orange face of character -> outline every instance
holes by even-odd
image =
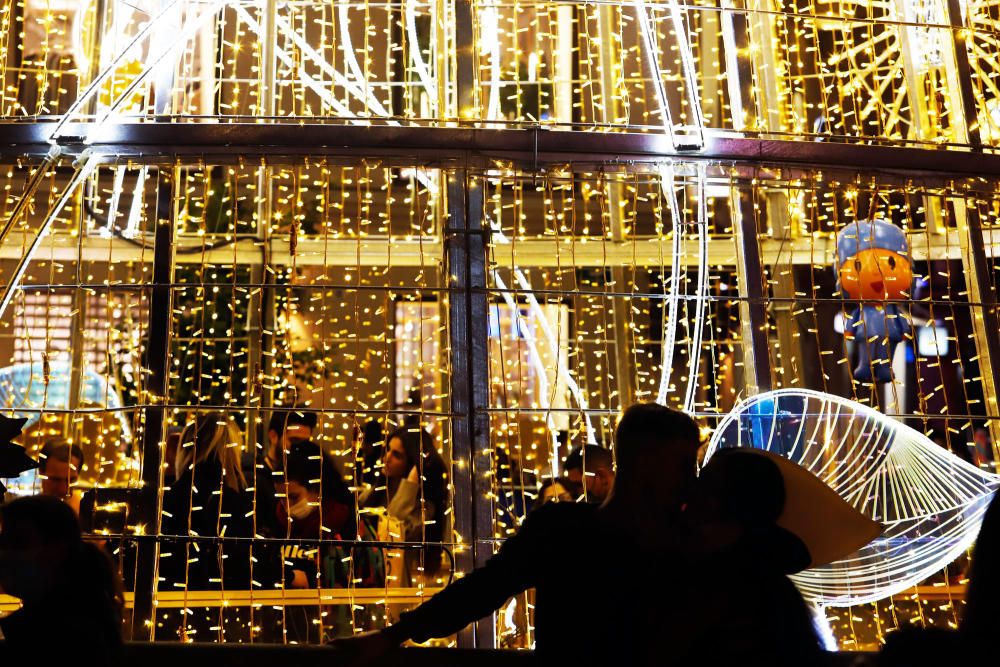
[[[907,258],[890,250],[876,248],[862,250],[845,262],[839,269],[840,285],[850,298],[866,301],[878,301],[909,298],[913,278],[911,265]]]

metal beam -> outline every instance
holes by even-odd
[[[588,132],[529,129],[480,129],[469,127],[432,128],[428,127],[354,126],[232,123],[226,124],[193,124],[151,123],[106,125],[89,144],[65,143],[61,147],[68,156],[79,154],[87,147],[108,162],[173,163],[176,157],[198,163],[216,164],[267,155],[269,164],[300,163],[305,156],[339,158],[356,162],[360,153],[368,159],[385,159],[402,163],[450,166],[460,159],[464,166],[492,167],[492,160],[516,160],[528,165],[570,162],[628,164],[657,163],[669,158],[722,162],[842,169],[845,174],[856,175],[859,170],[926,177],[955,178],[965,176],[983,178],[1000,176],[1000,154],[978,153],[955,149],[741,138],[724,132],[707,133],[703,149],[673,151],[668,138],[661,134]],[[47,123],[22,124],[0,123],[0,161],[43,156],[52,148],[46,139]],[[87,124],[67,124],[67,135],[85,136]]]
[[[985,410],[994,445],[994,461],[1000,461],[1000,392],[1000,315],[997,291],[993,284],[995,274],[987,259],[984,249],[985,232],[982,224],[981,213],[974,200],[955,198],[954,206],[959,229],[962,252],[962,261],[969,301],[974,304],[970,308],[978,358],[977,362],[984,396]],[[1000,235],[990,230],[991,239]]]
[[[738,285],[740,297],[740,317],[745,388],[750,395],[771,389],[772,383],[765,297],[767,293],[764,278],[763,264],[758,243],[757,220],[757,209],[754,199],[755,190],[744,188],[735,188],[731,198],[732,204],[733,226],[736,238],[736,248],[741,260],[736,263]]]
[[[449,171],[447,183],[448,212],[445,242],[446,273],[450,288],[448,309],[451,362],[450,391],[451,411],[457,415],[452,421],[452,454],[454,477],[454,516],[455,530],[462,540],[468,540],[465,550],[455,549],[456,568],[464,572],[482,566],[493,553],[493,507],[489,493],[491,489],[491,458],[488,404],[489,398],[489,373],[486,277],[486,231],[483,227],[483,187],[464,170]],[[496,622],[492,614],[459,634],[459,647],[494,648]]]
[[[169,350],[171,333],[173,266],[173,238],[176,215],[173,185],[180,180],[179,170],[160,170],[158,184],[153,269],[146,348],[147,366],[145,375],[141,465],[142,495],[137,508],[137,520],[151,534],[160,535],[162,467],[162,446],[165,440],[166,408],[169,379]],[[158,585],[156,574],[159,544],[146,541],[138,544],[135,607],[132,630],[133,640],[151,640],[155,638],[154,602]]]
[[[566,267],[566,257],[572,254],[575,265],[587,267],[614,266],[662,267],[671,265],[670,240],[638,237],[618,242],[599,239],[518,238],[514,244],[494,244],[490,251],[490,264],[502,267]],[[361,241],[313,238],[299,240],[293,262],[299,267],[328,266],[430,267],[442,264],[440,254],[430,250],[441,246],[437,236],[409,240],[369,237]],[[35,263],[46,261],[107,263],[152,262],[153,253],[125,240],[96,237],[74,238],[64,234],[51,234],[42,240],[34,259]],[[759,240],[761,262],[767,265],[822,266],[835,255],[835,239],[831,236],[805,236],[788,240],[763,238]],[[254,265],[263,262],[260,241],[244,240],[233,245],[200,252],[176,253],[175,264]],[[960,233],[953,228],[940,235],[920,231],[909,234],[912,257],[920,262],[931,258],[962,260]],[[708,241],[708,257],[710,266],[732,267],[736,265],[737,253],[731,236],[716,236]],[[270,245],[269,266],[290,266],[293,261],[286,235],[278,235]],[[0,249],[0,260],[18,260],[28,240],[23,232],[13,232]],[[983,245],[986,258],[1000,258],[1000,234],[995,234]],[[697,241],[687,241],[682,260],[686,266],[697,266]],[[192,244],[202,241],[192,238]]]

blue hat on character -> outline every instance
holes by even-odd
[[[863,250],[878,249],[888,250],[904,256],[908,256],[908,242],[905,232],[893,224],[880,220],[862,220],[846,226],[837,233],[838,266],[842,266],[846,261]]]

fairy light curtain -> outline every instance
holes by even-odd
[[[969,449],[977,428],[997,433],[976,311],[982,299],[969,273],[968,220],[978,213],[995,291],[998,188],[990,181],[960,183],[676,160],[661,164],[488,165],[468,174],[483,193],[482,221],[489,234],[487,285],[490,469],[491,544],[510,533],[536,500],[539,481],[557,473],[572,446],[609,443],[620,407],[636,400],[657,400],[692,411],[709,430],[757,385],[820,391],[849,398],[911,428],[974,465],[991,470],[993,457]],[[995,0],[964,3],[960,17],[933,0],[565,3],[476,0],[470,32],[459,32],[453,2],[189,2],[75,3],[11,0],[0,4],[3,119],[94,120],[83,141],[120,122],[282,120],[347,124],[446,125],[460,120],[492,126],[657,133],[669,147],[698,147],[720,132],[780,139],[959,147],[979,138],[992,146],[997,136]],[[0,321],[0,365],[12,365],[29,346],[43,387],[54,378],[54,363],[69,357],[71,387],[82,386],[89,372],[108,376],[120,400],[93,401],[72,390],[66,408],[44,407],[46,434],[66,434],[103,453],[89,461],[80,486],[97,486],[95,531],[106,533],[132,586],[144,567],[130,532],[156,530],[125,514],[144,466],[174,461],[164,440],[155,461],[138,460],[149,434],[142,415],[155,406],[142,388],[149,355],[155,220],[170,219],[176,243],[170,281],[167,429],[213,414],[234,428],[225,441],[254,467],[270,445],[265,431],[273,406],[303,405],[320,415],[314,441],[337,460],[357,505],[366,484],[378,487],[378,446],[400,424],[425,428],[452,481],[464,462],[452,456],[449,296],[444,268],[448,172],[435,165],[375,158],[163,162],[136,158],[114,162],[21,159],[5,153],[3,215],[15,223],[0,249],[0,273],[9,280],[40,229],[48,228]],[[445,513],[441,544],[441,570],[417,559],[411,586],[394,588],[370,571],[406,561],[404,546],[347,553],[296,542],[309,558],[355,563],[358,569],[328,576],[331,586],[303,589],[261,581],[225,593],[232,610],[221,611],[220,593],[158,583],[159,624],[169,614],[182,637],[225,641],[296,640],[295,623],[321,628],[323,637],[377,627],[445,582],[471,536],[452,533],[453,506]],[[890,383],[856,382],[848,371],[852,344],[840,331],[853,306],[835,285],[835,235],[849,223],[879,219],[898,227],[908,240],[915,282],[905,304],[915,337],[896,348]],[[843,647],[872,647],[890,629],[906,623],[955,624],[962,590],[962,560],[909,591],[830,613]],[[497,633],[510,647],[531,645],[531,598],[505,608]],[[763,286],[765,363],[749,365],[748,297],[753,280]],[[473,91],[458,91],[459,43],[472,60]],[[961,59],[968,59],[973,107],[961,108]],[[55,304],[41,328],[27,320],[39,303]],[[744,271],[750,243],[761,260],[761,276]],[[161,550],[178,548],[192,535],[163,535]],[[35,182],[29,208],[16,209],[25,182]],[[66,124],[46,124],[56,140],[70,132]],[[968,28],[967,38],[956,51],[956,26]]]

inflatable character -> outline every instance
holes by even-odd
[[[886,383],[892,381],[891,362],[896,345],[911,333],[911,325],[898,304],[890,301],[909,298],[913,278],[906,235],[900,228],[881,220],[863,220],[846,226],[837,234],[838,284],[845,297],[860,302],[845,323],[845,336],[854,341],[852,359],[855,363],[853,376],[857,381]]]

